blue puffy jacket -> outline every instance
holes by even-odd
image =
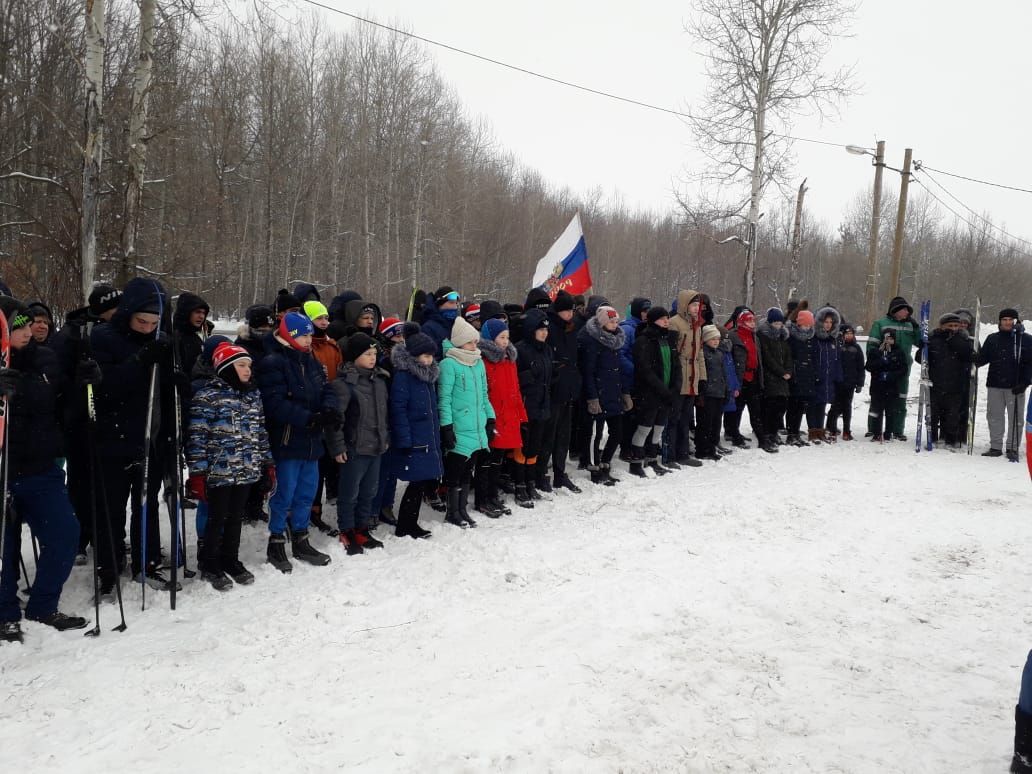
[[[278,459],[318,460],[324,452],[321,431],[308,425],[314,416],[325,409],[337,410],[337,400],[332,388],[326,378],[324,369],[310,353],[296,350],[280,343],[278,339],[271,337],[267,341],[269,350],[257,367],[257,382],[260,388],[270,443],[274,456]]]
[[[624,332],[619,328],[613,333],[609,333],[600,327],[593,316],[578,333],[579,360],[583,381],[583,396],[585,400],[597,399],[600,403],[603,417],[618,416],[623,413],[622,393],[631,393],[624,385],[620,365],[619,353],[624,341]]]
[[[454,317],[447,319],[442,311],[437,308],[437,301],[429,293],[423,309],[423,320],[421,332],[430,336],[437,345],[436,359],[441,360],[444,355],[443,342],[450,338]]]
[[[393,472],[402,481],[425,481],[442,478],[443,470],[436,383],[439,376],[439,366],[435,363],[429,366],[420,365],[408,352],[404,345],[397,345],[390,351],[394,374],[390,389],[391,436]]]
[[[624,331],[625,340],[619,354],[620,359],[621,373],[625,384],[634,384],[634,376],[635,370],[633,350],[637,332],[642,323],[640,319],[630,317],[620,321],[620,328]]]

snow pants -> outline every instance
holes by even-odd
[[[21,522],[27,524],[40,545],[40,554],[29,600],[24,611],[29,619],[43,619],[57,611],[62,588],[71,571],[79,540],[79,527],[66,490],[63,471],[55,465],[44,473],[10,479],[9,488],[17,520],[8,515],[0,577],[0,622],[20,621],[21,613],[17,592],[21,548]]]
[[[239,560],[240,535],[246,505],[253,483],[211,487],[207,487],[207,516],[204,533],[204,548],[198,561],[203,571],[221,573],[234,566]]]
[[[290,527],[293,532],[305,531],[309,528],[312,506],[318,484],[319,469],[317,460],[288,459],[276,460],[276,491],[269,501],[270,516],[269,521],[269,534],[284,535],[289,517]]]
[[[987,388],[986,407],[991,449],[1004,450],[1004,434],[1006,429],[1006,451],[1017,451],[1022,433],[1021,425],[1022,421],[1021,414],[1025,406],[1025,392],[1015,396],[1009,388]]]
[[[895,436],[905,435],[905,428],[907,412],[906,398],[908,394],[910,371],[908,366],[907,372],[898,380],[896,393],[891,399],[887,397],[883,399],[886,425],[884,432],[890,432]],[[868,425],[868,432],[877,433],[880,431],[874,429],[874,417],[869,414]]]

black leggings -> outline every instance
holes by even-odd
[[[474,462],[474,457],[469,457],[453,452],[446,452],[444,459],[444,484],[449,487],[469,488]]]
[[[208,511],[209,515],[205,529],[203,552],[199,560],[203,571],[219,573],[231,568],[238,562],[241,528],[245,508],[253,483],[212,487],[207,488]]]
[[[620,442],[622,435],[622,415],[617,415],[606,417],[600,414],[594,416],[590,425],[588,439],[591,452],[591,464],[596,465],[610,463]],[[608,428],[608,437],[603,449],[601,445],[603,428]]]

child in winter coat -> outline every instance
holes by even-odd
[[[438,479],[443,475],[438,399],[436,385],[439,379],[439,367],[435,359],[437,344],[428,336],[420,332],[418,324],[408,323],[404,343],[395,345],[390,352],[394,371],[390,389],[391,440],[392,448],[391,458],[393,470],[398,479],[409,482],[400,503],[395,534],[400,537],[427,538],[432,534],[418,525],[417,519],[423,496],[430,487],[436,489]]]
[[[543,451],[551,410],[550,391],[552,380],[552,351],[548,343],[549,327],[547,313],[538,307],[526,311],[523,321],[523,340],[516,345],[518,355],[517,364],[519,383],[527,416],[527,420],[522,429],[522,447],[514,453],[516,502],[524,506],[542,498],[536,487],[538,455]]]
[[[815,386],[813,398],[809,401],[806,414],[810,440],[816,442],[834,442],[836,437],[827,433],[825,429],[825,413],[827,406],[835,401],[837,385],[841,383],[843,378],[839,337],[839,328],[841,321],[841,316],[837,310],[830,306],[819,309],[816,315],[817,324],[813,340],[815,375]]]
[[[863,351],[856,341],[854,328],[850,325],[842,325],[840,359],[843,378],[836,386],[835,399],[828,413],[826,428],[829,435],[838,437],[838,417],[842,417],[842,441],[852,441],[851,424],[853,395],[861,391],[866,381],[865,360]]]
[[[696,400],[696,455],[700,460],[707,459],[718,462],[722,457],[717,449],[723,411],[730,394],[724,363],[725,352],[721,347],[721,331],[714,325],[703,326],[702,335],[706,372],[706,380],[700,384],[700,394]]]
[[[394,507],[398,479],[395,474],[393,462],[390,458],[392,453],[389,449],[381,463],[380,474],[375,505],[375,510],[379,522],[396,527],[397,523]],[[393,376],[393,365],[391,359],[391,352],[396,345],[404,342],[404,331],[405,323],[398,318],[383,319],[374,338],[378,348],[377,367],[388,375],[388,390]]]
[[[522,448],[521,426],[528,421],[522,396],[517,368],[518,349],[510,343],[508,326],[503,319],[486,319],[482,324],[478,343],[486,373],[489,397],[496,419],[493,437],[489,438],[490,452],[479,455],[476,463],[475,492],[475,509],[495,519],[510,512],[500,500],[498,482],[507,453]],[[534,507],[530,501],[517,499],[517,503],[524,507]]]
[[[328,336],[327,331],[330,324],[329,315],[325,306],[319,300],[311,300],[303,303],[302,309],[313,323],[312,355],[323,367],[327,380],[331,382],[335,379],[343,361],[341,351],[334,340]],[[319,460],[319,480],[311,511],[310,523],[322,532],[330,534],[335,532],[322,518],[324,486],[328,501],[332,502],[337,498],[339,474],[338,466],[332,455],[326,450]]]
[[[634,406],[630,395],[631,385],[624,383],[618,354],[624,343],[625,333],[619,326],[619,315],[613,307],[602,304],[578,334],[579,357],[583,380],[583,396],[586,401],[589,418],[586,441],[587,450],[581,454],[588,459],[592,482],[609,486],[619,482],[610,472],[610,464],[622,436],[622,414]],[[603,429],[609,432],[604,449],[601,444]]]
[[[814,339],[814,314],[808,310],[797,311],[795,322],[785,324],[789,331],[788,341],[792,356],[793,371],[789,386],[789,397],[786,414],[787,443],[794,446],[808,446],[809,442],[802,440],[800,432],[802,419],[810,402],[816,397],[816,345]]]
[[[364,553],[364,549],[382,547],[382,543],[370,533],[376,524],[375,502],[379,481],[381,460],[389,445],[387,374],[376,367],[377,349],[375,341],[365,333],[357,332],[347,339],[344,360],[333,386],[342,423],[326,430],[326,442],[329,452],[340,465],[337,507],[337,524],[340,542],[349,555]]]
[[[637,475],[644,475],[643,465],[647,464],[660,476],[668,471],[659,461],[661,438],[681,389],[680,359],[676,352],[676,337],[669,329],[669,314],[664,307],[654,306],[647,310],[645,324],[636,328],[632,369],[635,387],[633,395],[636,425],[631,437],[630,462],[631,471]],[[667,468],[678,469],[681,465],[672,460],[666,463]]]
[[[878,349],[869,352],[866,367],[872,375],[870,390],[871,399],[869,416],[873,430],[872,441],[881,442],[892,438],[891,431],[886,430],[883,437],[883,419],[885,428],[893,427],[893,414],[896,409],[898,396],[898,382],[907,369],[907,364],[901,350],[895,346],[895,332],[891,329],[886,329],[882,336],[882,342]]]
[[[190,474],[189,489],[198,500],[207,503],[207,517],[198,562],[204,579],[219,591],[229,590],[235,582],[243,585],[252,584],[254,577],[239,560],[240,533],[246,504],[252,488],[264,479],[271,483],[275,474],[260,397],[251,378],[251,359],[245,348],[226,342],[218,345],[211,358],[214,374],[195,394],[190,406],[189,431],[186,456]]]
[[[442,447],[445,451],[444,466],[444,483],[449,487],[446,517],[447,522],[460,527],[476,527],[476,522],[468,515],[467,502],[475,455],[488,448],[488,439],[494,435],[495,415],[489,399],[486,374],[481,353],[477,346],[479,332],[461,317],[455,317],[451,331],[451,338],[443,343],[444,357],[440,364],[440,376],[438,384],[438,404],[441,426]]]
[[[781,444],[777,430],[784,426],[785,415],[790,394],[790,385],[794,368],[791,348],[789,341],[790,332],[785,326],[783,313],[778,307],[771,307],[766,313],[765,322],[757,328],[764,374],[763,399],[763,424],[767,437],[767,446]]]
[[[318,482],[318,460],[323,452],[322,432],[339,422],[336,398],[321,366],[310,353],[313,324],[308,317],[297,312],[288,312],[283,315],[274,334],[266,338],[267,353],[258,366],[257,374],[273,455],[276,462],[277,487],[270,501],[268,561],[283,573],[290,573],[292,568],[285,551],[287,520],[289,514],[292,537],[292,552],[295,558],[317,566],[328,565],[331,557],[314,549],[309,542],[308,533],[311,508]]]

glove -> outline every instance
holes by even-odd
[[[587,402],[587,409],[589,414],[594,415],[602,414],[602,410],[599,399],[589,399]]]
[[[149,340],[141,346],[136,355],[138,361],[145,366],[150,367],[168,357],[170,353],[170,346],[167,336],[162,331],[155,338]]]
[[[623,409],[626,413],[634,409],[634,402],[632,396],[624,392],[621,396],[622,401]]]
[[[277,481],[275,465],[270,463],[265,468],[260,483],[263,492],[269,495],[275,494],[276,489],[276,483]]]
[[[102,379],[102,373],[100,368],[96,361],[89,358],[82,360],[77,364],[75,374],[75,384],[80,387],[88,385],[97,385],[101,383]]]
[[[1012,388],[1012,393],[1015,395],[1019,395],[1023,394],[1028,387],[1028,384],[1021,383]]]
[[[207,503],[206,484],[207,474],[199,473],[189,475],[187,482],[187,489],[191,496],[197,501]]]
[[[487,436],[489,441],[493,439],[496,433],[496,420],[492,418],[489,418],[486,423],[485,428]]]
[[[0,368],[0,396],[10,398],[17,394],[23,374],[19,370],[8,368]]]
[[[445,451],[449,451],[457,446],[457,440],[453,425],[449,424],[449,425],[442,426],[440,431],[442,447]]]

